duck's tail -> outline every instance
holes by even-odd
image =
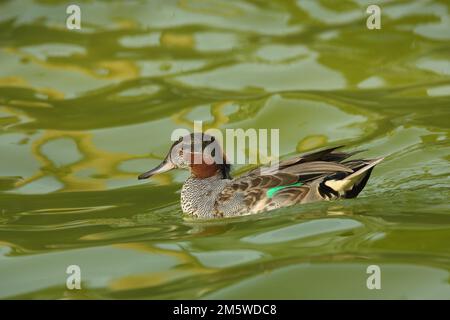
[[[337,175],[329,178],[324,181],[325,185],[337,192],[341,197],[346,198],[354,198],[362,191],[366,184],[374,167],[385,158],[375,158],[377,159],[363,160],[358,160],[350,161],[344,164],[351,167],[355,171],[349,175],[343,176],[339,176]]]

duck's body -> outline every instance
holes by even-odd
[[[225,179],[220,172],[213,176],[206,178],[189,177],[183,185],[181,192],[181,206],[184,213],[202,218],[224,217],[253,214],[288,206],[318,201],[356,197],[364,187],[373,168],[382,159],[366,160],[357,160],[341,162],[352,154],[342,153],[333,153],[334,148],[295,158],[279,163],[278,170],[266,168],[267,172],[256,169],[234,179]]]
[[[192,175],[184,182],[181,192],[181,206],[184,213],[197,217],[204,218],[227,217],[254,214],[283,207],[317,201],[332,200],[342,198],[355,198],[365,186],[374,166],[380,162],[383,158],[366,160],[345,160],[355,153],[336,152],[337,147],[281,161],[272,167],[258,168],[233,179],[229,175],[230,167],[226,164],[212,164],[190,165]],[[144,174],[139,178],[146,178],[154,174],[155,170],[162,171],[161,166],[156,169]],[[163,167],[174,160],[169,157],[163,163]]]

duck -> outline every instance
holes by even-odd
[[[337,151],[343,146],[333,147],[293,157],[286,160],[279,161],[272,165],[255,168],[234,178],[231,175],[231,166],[215,137],[201,132],[197,132],[181,137],[175,141],[163,161],[156,167],[139,175],[138,179],[147,179],[155,175],[175,169],[189,170],[190,174],[182,185],[180,200],[183,213],[196,218],[220,218],[241,216],[260,213],[290,206],[321,201],[356,198],[364,188],[375,166],[385,158],[347,160],[357,152],[347,152]],[[213,152],[204,152],[208,149]]]

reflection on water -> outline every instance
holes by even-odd
[[[333,3],[326,1],[218,1],[214,0],[81,2],[82,31],[65,30],[65,1],[2,1],[0,23],[0,269],[0,298],[284,298],[449,298],[450,222],[448,198],[450,74],[449,5],[439,1],[389,2],[382,5],[382,30],[366,30],[364,2],[356,1]],[[215,221],[196,221],[182,216],[178,202],[183,173],[165,174],[145,184],[136,182],[136,175],[157,163],[167,151],[171,130],[180,127],[192,129],[194,120],[202,120],[205,128],[280,128],[280,154],[285,155],[342,143],[350,149],[366,149],[364,157],[387,155],[359,199],[290,208],[256,216]],[[379,264],[383,271],[383,290],[376,292],[365,289],[367,265]],[[82,292],[65,290],[66,266],[79,264],[83,275]],[[236,173],[247,169],[236,165]]]

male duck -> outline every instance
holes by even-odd
[[[299,156],[280,162],[275,166],[254,169],[234,179],[230,175],[230,165],[226,163],[226,159],[214,138],[202,133],[197,133],[181,138],[173,144],[168,154],[161,164],[153,169],[140,175],[138,179],[146,179],[156,174],[163,173],[175,168],[190,169],[191,176],[184,182],[181,192],[181,206],[184,213],[197,217],[204,218],[226,217],[253,214],[288,206],[318,201],[345,198],[355,198],[362,190],[366,184],[374,166],[381,162],[384,158],[343,161],[355,153],[336,152],[337,147]],[[225,161],[216,161],[209,159],[204,150],[212,145],[220,152],[220,156]],[[196,156],[200,156],[202,161],[193,161]]]

